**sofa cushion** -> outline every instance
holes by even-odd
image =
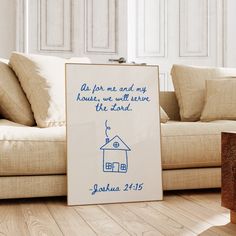
[[[64,79],[65,75],[65,60],[59,57],[36,55],[18,53],[14,52],[16,53],[12,53],[10,60],[10,64],[13,69],[18,77],[22,87],[31,105],[37,125],[40,127],[44,127],[57,126],[65,125],[65,91],[64,87],[65,83]]]
[[[8,65],[6,60],[0,59],[0,111],[1,115],[7,119],[11,120],[18,123],[30,126],[34,125],[35,123],[32,111],[29,103],[23,91],[17,78],[12,70]]]
[[[236,76],[236,68],[224,68],[202,67],[191,66],[177,65],[173,65],[171,73],[176,95],[180,109],[180,115],[182,121],[198,121],[200,118],[202,110],[204,105],[205,91],[205,81],[208,79],[216,79],[227,76]]]
[[[163,169],[177,169],[184,168],[207,167],[215,167],[221,165],[221,131],[236,131],[236,121],[225,121],[201,122],[184,122],[170,121],[165,124],[161,124],[162,142],[162,165]]]
[[[162,174],[163,182],[163,190],[177,190],[207,188],[220,188],[221,186],[221,167],[211,167],[209,168],[196,168],[182,169],[168,170],[164,170]]]
[[[37,127],[28,127],[2,119],[0,121],[0,176],[23,175],[31,175],[54,174],[62,174],[66,173],[66,160],[65,127],[53,127],[41,129]]]
[[[87,63],[90,61],[86,58],[78,58],[64,59],[59,57],[27,54],[13,52],[10,59],[10,64],[13,69],[18,77],[24,91],[31,105],[37,125],[42,128],[46,127],[57,126],[61,126],[65,125],[65,63]]]
[[[166,123],[169,119],[168,115],[166,113],[162,107],[160,105],[160,115],[161,123]]]
[[[180,120],[179,109],[179,108],[175,93],[174,91],[160,91],[160,105],[165,111],[170,119],[170,120],[174,120],[178,121]]]
[[[29,175],[62,174],[66,174],[66,152],[65,127],[53,127],[41,129],[37,127],[28,127],[6,120],[0,119],[0,148],[1,152],[0,165],[0,176]],[[221,165],[221,131],[236,131],[236,121],[215,121],[206,123],[200,122],[179,122],[170,121],[161,125],[162,141],[162,165],[163,169],[176,169],[189,168],[212,167],[217,167]]]
[[[201,117],[201,121],[223,120],[236,120],[236,92],[235,94],[236,88],[236,80],[234,79],[223,79],[219,80],[207,80],[206,83],[206,95],[204,108]]]

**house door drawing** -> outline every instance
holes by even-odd
[[[117,162],[113,162],[113,167],[112,171],[115,172],[119,172],[119,163]]]

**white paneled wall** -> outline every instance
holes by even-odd
[[[138,0],[136,6],[136,22],[135,26],[137,26],[136,39],[136,45],[137,47],[136,56],[141,58],[150,57],[164,57],[165,55],[165,15],[165,10],[166,0]]]
[[[209,57],[209,33],[210,35],[209,29],[209,20],[211,20],[210,12],[210,8],[215,8],[215,6],[210,5],[211,3],[207,0],[179,0],[179,12],[181,13],[179,16],[180,36],[179,41],[180,39],[179,45],[180,57]],[[217,21],[216,24],[212,26],[217,28]]]
[[[236,19],[236,0],[230,0],[104,0],[0,0],[0,56],[7,57],[11,51],[15,49],[26,52],[57,55],[65,57],[78,56],[89,56],[93,62],[107,63],[109,58],[126,57],[128,61],[145,62],[151,64],[158,64],[160,68],[161,89],[166,90],[172,89],[172,84],[170,78],[170,68],[175,63],[213,66],[227,66],[236,67],[236,29],[235,25]]]
[[[28,6],[27,16],[28,21],[27,28],[28,34],[27,38],[28,44],[26,45],[27,49],[26,50],[31,53],[44,54],[50,54],[67,57],[71,55],[73,51],[73,28],[72,24],[73,20],[72,5],[72,0],[29,0],[27,8]],[[23,2],[25,0],[17,0]]]
[[[37,23],[39,24],[37,39],[38,41],[38,51],[46,52],[53,51],[58,51],[63,52],[72,51],[72,0],[39,0],[38,3],[38,7],[37,11],[38,15]]]
[[[117,12],[116,9],[116,0],[102,0],[98,1],[94,0],[87,0],[85,8],[86,12],[85,22],[86,24],[86,48],[85,52],[90,53],[116,53],[116,23]]]
[[[94,62],[100,62],[105,63],[111,58],[117,58],[122,56],[126,57],[127,45],[126,46],[127,22],[127,0],[51,0],[18,0],[22,4],[27,2],[28,11],[23,13],[20,7],[17,10],[28,17],[28,34],[27,39],[25,38],[28,42],[26,51],[33,53],[56,55],[64,57],[85,56],[89,57]],[[24,18],[19,14],[20,19]]]
[[[230,67],[236,67],[236,1],[234,0],[225,0],[224,11],[224,39],[223,37],[224,43],[224,52],[223,50],[224,58],[224,65]]]
[[[160,67],[161,90],[172,90],[173,88],[170,76],[170,69],[174,63],[214,66],[223,66],[223,50],[224,46],[223,41],[224,36],[223,32],[223,13],[224,1],[212,0],[136,0],[129,0],[129,19],[131,19],[132,24],[129,25],[130,34],[136,35],[130,38],[128,46],[129,48],[129,60],[140,62],[146,62],[152,64],[158,64]]]
[[[11,52],[12,51],[16,49],[16,0],[0,0],[0,57],[7,58],[8,58]]]

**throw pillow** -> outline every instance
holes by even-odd
[[[65,125],[65,91],[64,87],[65,67],[65,59],[59,58],[60,57],[26,54],[19,53],[13,52],[10,58],[10,64],[13,69],[18,77],[22,87],[31,105],[37,125],[42,128],[46,127],[55,126],[61,126]]]
[[[17,78],[11,68],[7,65],[7,60],[1,59],[0,60],[0,112],[3,117],[14,122],[25,125],[30,126],[34,125],[35,123],[32,111],[29,103],[23,91]]]
[[[207,80],[206,83],[206,100],[204,108],[201,117],[201,121],[223,120],[236,120],[236,80],[231,78],[232,79],[211,80]]]
[[[201,113],[204,105],[205,89],[205,81],[210,79],[214,79],[227,76],[236,76],[236,69],[228,68],[199,67],[193,66],[173,65],[171,72],[173,84],[174,86],[176,95],[180,109],[180,115],[182,121],[196,121],[200,119]]]
[[[168,115],[166,113],[162,107],[160,105],[160,115],[161,123],[166,123],[169,119]]]
[[[10,64],[13,69],[18,77],[24,91],[31,105],[37,125],[40,127],[63,126],[65,125],[65,62],[72,62],[89,63],[89,60],[86,58],[79,58],[65,59],[57,57],[51,56],[38,55],[30,54],[25,54],[14,52],[11,56],[10,60]]]

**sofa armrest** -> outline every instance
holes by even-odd
[[[176,97],[175,92],[171,91],[161,91],[160,94],[160,104],[165,111],[168,115],[171,121],[172,120],[180,120],[179,109],[178,103]]]

